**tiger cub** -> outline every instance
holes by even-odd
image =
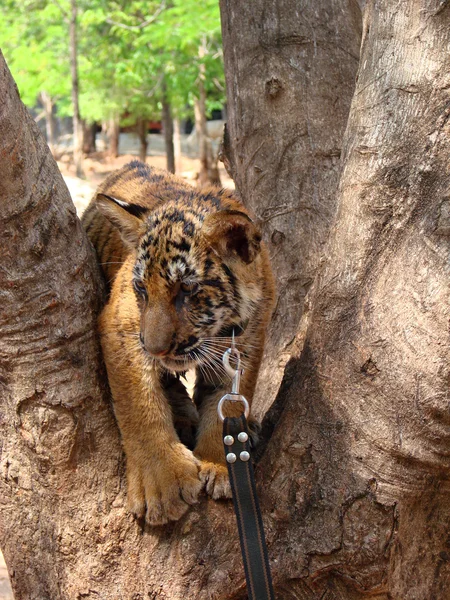
[[[127,493],[129,510],[139,517],[144,516],[149,524],[158,525],[180,518],[197,500],[202,487],[214,499],[230,497],[230,487],[223,452],[221,425],[217,415],[217,405],[221,397],[230,390],[230,380],[222,367],[221,356],[230,345],[233,329],[238,348],[242,353],[245,372],[241,380],[241,391],[251,403],[263,351],[265,332],[273,307],[274,288],[267,250],[248,212],[231,191],[211,188],[198,192],[178,177],[135,160],[112,174],[102,183],[81,220],[96,250],[109,290],[109,298],[100,317],[99,327],[103,352],[116,415],[127,460]],[[195,367],[196,379],[193,403],[179,377]],[[175,427],[181,423],[182,432],[196,425],[196,439],[191,451],[179,436]]]

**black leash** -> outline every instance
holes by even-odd
[[[227,463],[239,533],[241,550],[245,572],[249,600],[275,600],[261,514],[255,486],[254,474],[251,459],[249,437],[245,415],[243,414],[239,417],[225,417],[223,425],[224,445]]]
[[[251,450],[246,418],[249,412],[249,406],[247,400],[239,392],[240,379],[242,372],[240,366],[240,354],[235,345],[233,336],[232,347],[224,353],[223,362],[225,369],[232,378],[232,391],[221,399],[218,406],[219,417],[223,422],[223,440],[233,498],[233,502],[237,521],[249,600],[275,600],[262,520],[256,489],[250,451]],[[224,417],[222,409],[226,401],[243,403],[244,413],[237,417]],[[232,355],[236,361],[236,368],[231,367],[229,360]]]

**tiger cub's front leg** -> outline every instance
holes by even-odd
[[[127,502],[130,511],[139,517],[145,516],[147,522],[152,525],[160,525],[180,518],[197,499],[202,487],[198,474],[200,464],[193,454],[178,438],[173,423],[172,412],[160,381],[160,375],[156,367],[143,362],[138,337],[129,330],[121,329],[119,323],[123,326],[127,321],[126,317],[119,319],[121,308],[112,301],[105,307],[100,320],[102,347],[114,404],[114,409],[120,430],[127,461]]]

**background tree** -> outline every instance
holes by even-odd
[[[448,551],[448,381],[449,227],[448,192],[449,119],[448,94],[450,10],[437,0],[406,1],[375,0],[366,8],[360,66],[343,146],[343,165],[336,214],[323,261],[309,294],[276,402],[265,421],[264,452],[257,475],[278,599],[404,600],[447,599],[450,586]],[[0,68],[1,111],[0,116],[0,219],[2,239],[8,240],[0,271],[3,294],[0,346],[2,456],[0,537],[18,598],[106,598],[185,597],[244,600],[245,594],[232,506],[205,499],[174,526],[143,531],[123,510],[122,456],[114,423],[104,396],[104,377],[93,332],[96,309],[94,264],[53,160],[20,102],[4,63]],[[250,13],[245,4],[230,0],[222,5],[226,69],[232,36],[235,62],[247,35],[253,41],[247,66],[237,62],[236,82],[254,78],[253,95],[269,105],[272,89],[284,91],[278,99],[286,103],[298,83],[295,72],[314,72],[316,60],[335,67],[354,55],[347,45],[359,31],[358,5],[279,1],[274,12],[268,0],[258,0]],[[275,121],[259,122],[260,114],[250,110],[253,93],[229,86],[230,123],[239,118],[245,138],[230,126],[227,160],[247,204],[260,183],[245,187],[256,166],[269,176],[276,156],[279,180],[291,173],[283,162],[294,141],[279,156],[275,133],[268,148],[253,159],[248,147],[264,126],[272,133]],[[324,70],[322,83],[331,87],[315,100],[308,127],[328,114],[330,95],[336,93],[335,113],[349,84],[350,68],[339,78]],[[259,200],[269,204],[289,191],[269,186]],[[310,38],[303,35],[299,22],[310,25]],[[33,560],[17,548],[31,549]],[[292,243],[290,261],[300,246]],[[273,237],[266,222],[265,236]],[[254,118],[253,130],[244,128]]]
[[[133,33],[133,48],[142,48],[151,54],[155,73],[159,74],[156,93],[160,103],[160,112],[163,122],[166,122],[166,147],[171,155],[173,132],[168,114],[178,117],[191,115],[194,106],[195,125],[199,150],[200,164],[199,182],[204,183],[218,181],[217,162],[214,170],[214,158],[206,136],[206,124],[207,116],[213,108],[222,108],[224,101],[223,73],[222,56],[220,46],[220,21],[218,5],[215,0],[210,0],[200,4],[191,0],[184,1],[174,0],[149,23],[149,19],[145,19],[142,12],[132,18],[129,13],[117,13],[111,21],[117,27],[117,31],[129,35],[130,28]],[[174,167],[174,160],[170,156],[169,171]]]
[[[82,161],[82,127],[79,103],[79,85],[78,62],[78,11],[77,0],[70,0],[70,9],[68,18],[66,13],[62,13],[67,20],[69,27],[69,38],[70,60],[72,102],[73,114],[73,153],[76,170],[76,174],[79,178],[83,176]]]
[[[220,21],[218,4],[210,0],[202,5],[192,1],[165,3],[134,0],[125,6],[109,0],[78,1],[26,0],[21,4],[8,0],[1,7],[0,41],[28,106],[35,107],[38,94],[45,94],[47,108],[50,97],[60,117],[79,113],[81,126],[76,129],[83,129],[83,146],[86,152],[93,150],[92,125],[103,122],[110,138],[110,150],[113,157],[118,155],[118,134],[120,125],[135,126],[141,142],[141,158],[145,159],[147,139],[147,121],[152,120],[166,120],[169,113],[178,119],[193,116],[195,99],[199,92],[199,72],[203,73],[204,100],[202,114],[205,121],[207,112],[223,105],[224,97],[222,56],[220,49]],[[68,41],[68,30],[74,6],[77,12],[76,22],[77,48],[75,53],[72,42],[71,63],[77,66],[77,78],[72,72],[72,85],[69,67],[70,45]],[[173,145],[170,124],[166,122],[168,153]],[[205,54],[199,61],[198,50],[201,39],[206,39]],[[30,61],[29,45],[36,51],[36,58]],[[71,94],[77,87],[79,92]]]
[[[69,58],[67,41],[68,35],[67,25],[62,20],[59,8],[55,5],[39,5],[40,11],[32,10],[32,4],[27,1],[19,3],[12,0],[6,0],[0,7],[0,42],[3,49],[8,54],[9,60],[14,69],[16,82],[21,92],[22,99],[27,106],[36,107],[36,99],[40,99],[44,111],[49,145],[54,146],[56,141],[53,122],[56,104],[59,103],[60,110],[64,115],[71,92]]]

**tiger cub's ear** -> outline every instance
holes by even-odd
[[[124,242],[134,248],[136,248],[140,238],[145,231],[145,224],[142,217],[147,213],[147,209],[139,205],[131,204],[108,195],[99,192],[96,197],[96,204],[98,209],[114,226],[118,228],[121,236]]]
[[[225,259],[230,258],[238,258],[247,264],[253,262],[260,250],[261,238],[261,234],[249,216],[244,212],[233,210],[224,210],[208,216],[205,220],[202,227],[202,232],[211,246]]]

